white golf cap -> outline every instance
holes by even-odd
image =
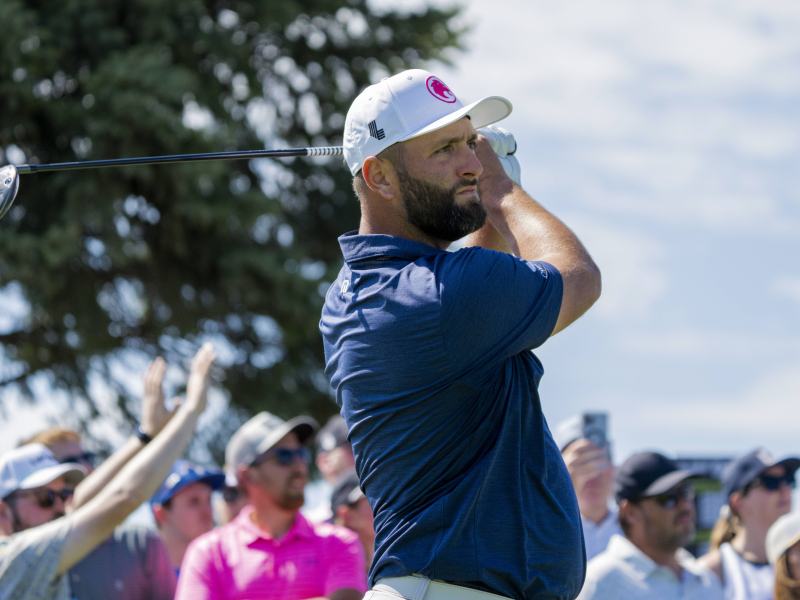
[[[64,475],[67,484],[73,487],[79,483],[86,475],[86,470],[81,465],[74,463],[59,463],[48,448],[41,444],[34,443],[22,446],[9,451],[0,456],[0,499],[5,498],[15,491],[37,488],[45,485]]]
[[[785,552],[795,544],[800,541],[800,513],[795,512],[782,516],[772,525],[768,531],[765,544],[767,557],[770,564],[774,566]]]
[[[286,421],[268,412],[261,412],[242,425],[233,435],[226,446],[225,461],[226,485],[233,487],[238,483],[236,470],[239,465],[250,466],[258,457],[271,448],[286,435],[291,432],[295,432],[301,445],[306,445],[312,441],[314,435],[319,427],[316,421],[309,417],[299,417]]]
[[[478,129],[506,118],[512,111],[512,104],[503,97],[491,96],[465,106],[442,80],[425,70],[411,69],[382,80],[378,83],[368,87],[355,99],[348,112],[345,124],[344,145],[344,155],[352,174],[358,173],[367,157],[376,155],[395,143],[408,140],[445,127],[465,116],[469,116],[474,127]]]

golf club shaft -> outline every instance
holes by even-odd
[[[23,174],[70,170],[167,163],[177,163],[216,160],[227,160],[261,158],[279,158],[303,156],[320,156],[343,155],[343,147],[320,147],[318,148],[302,148],[279,150],[260,150],[191,154],[116,159],[84,161],[38,165],[33,164],[16,166],[17,173]]]

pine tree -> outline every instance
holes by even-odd
[[[215,448],[245,416],[264,409],[286,417],[304,413],[322,419],[338,410],[329,397],[318,324],[324,293],[342,264],[336,237],[358,225],[359,209],[351,191],[351,177],[338,158],[144,166],[23,176],[16,205],[0,224],[0,287],[17,286],[29,307],[29,315],[0,337],[6,363],[0,371],[0,391],[15,387],[31,398],[30,377],[46,373],[53,388],[68,391],[78,414],[86,421],[100,414],[89,384],[96,379],[111,387],[130,426],[135,422],[137,401],[118,371],[144,356],[164,355],[172,363],[186,364],[201,340],[210,337],[219,343],[231,405],[230,423],[219,423]],[[0,39],[0,144],[7,160],[40,163],[243,149],[340,145],[345,113],[356,93],[381,76],[447,58],[446,50],[459,47],[462,32],[451,25],[458,11],[429,8],[417,14],[378,13],[362,0],[249,1],[45,0],[4,0],[0,5],[4,34]]]

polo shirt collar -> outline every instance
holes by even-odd
[[[625,537],[615,533],[610,540],[608,549],[614,556],[627,563],[636,571],[642,574],[645,579],[649,577],[655,572],[662,569],[674,575],[672,571],[656,563]],[[681,548],[676,553],[676,560],[684,571],[695,577],[702,577],[701,568],[697,565],[689,552]]]
[[[245,544],[249,545],[259,540],[266,540],[280,546],[288,543],[297,538],[304,539],[312,538],[314,535],[312,527],[298,510],[295,521],[287,533],[276,541],[268,532],[263,530],[256,525],[251,516],[255,510],[253,506],[249,505],[242,509],[240,513],[235,520],[236,526],[240,533],[241,539]]]
[[[393,236],[380,234],[358,234],[358,231],[351,231],[338,238],[344,258],[348,263],[378,256],[391,256],[411,260],[415,260],[422,257],[447,252],[447,250],[442,250],[424,243]]]

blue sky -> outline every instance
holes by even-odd
[[[515,112],[503,123],[517,138],[524,187],[578,233],[604,272],[604,296],[584,318],[538,351],[547,371],[540,390],[550,424],[584,410],[608,410],[617,458],[648,447],[676,454],[735,455],[761,444],[779,454],[800,452],[800,243],[800,35],[800,6],[793,0],[723,2],[707,0],[629,0],[546,2],[476,0],[468,4],[463,20],[472,26],[466,53],[454,54],[455,67],[432,67],[464,102],[495,94],[511,99]],[[44,410],[21,407],[9,398],[12,421],[0,420],[0,452],[39,427]],[[56,415],[68,403],[62,397],[49,412]],[[14,307],[6,301],[0,308],[0,327],[5,314]],[[420,3],[404,2],[410,10]]]
[[[435,69],[464,102],[495,94],[510,98],[516,110],[504,123],[518,141],[523,187],[577,232],[604,273],[604,296],[583,319],[538,350],[547,371],[540,388],[545,413],[551,425],[581,410],[608,410],[618,459],[645,448],[661,449],[671,454],[736,455],[762,444],[776,453],[800,452],[800,225],[800,73],[800,6],[793,2],[649,1],[494,2],[479,0],[469,3],[464,20],[473,26],[467,53],[456,57],[455,69]]]

